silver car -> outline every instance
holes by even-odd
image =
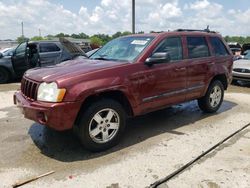
[[[234,60],[233,69],[233,80],[236,81],[250,81],[250,53],[248,53],[243,57],[245,58],[235,61]]]

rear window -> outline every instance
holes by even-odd
[[[187,41],[188,49],[189,58],[199,58],[206,57],[210,56],[209,50],[205,37],[187,37]]]
[[[211,43],[214,50],[215,56],[225,56],[229,54],[225,46],[221,40],[217,37],[211,37]]]
[[[56,44],[52,43],[42,43],[39,45],[40,53],[51,52],[55,52],[60,51],[60,49]]]

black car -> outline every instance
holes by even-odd
[[[4,58],[0,58],[0,83],[6,83],[14,78],[21,78],[25,71],[31,68],[38,67],[44,67],[54,65],[62,62],[68,60],[72,59],[78,56],[82,56],[87,57],[81,48],[65,39],[61,39],[58,41],[47,41],[25,42],[20,44],[14,51],[12,56],[5,56]]]

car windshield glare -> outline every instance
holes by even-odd
[[[153,37],[137,36],[130,36],[126,37],[123,37],[115,39],[109,42],[100,49],[89,58],[91,59],[108,60],[127,61],[132,61],[136,59],[139,55],[150,43],[153,39]]]

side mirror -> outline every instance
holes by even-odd
[[[4,57],[3,56],[2,52],[1,54],[0,52],[0,58]]]
[[[171,59],[169,53],[165,52],[158,52],[160,53],[155,53],[150,57],[146,59],[145,64],[149,66],[152,66],[154,64],[166,63],[170,61]]]

